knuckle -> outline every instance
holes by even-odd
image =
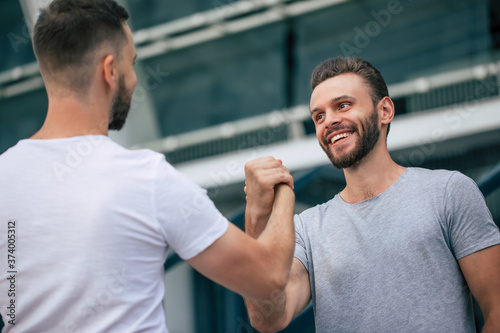
[[[254,164],[250,163],[252,162],[247,162],[244,167],[244,171],[247,173],[251,173],[254,172],[255,168]]]

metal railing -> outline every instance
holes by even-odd
[[[167,137],[131,147],[134,149],[148,148],[165,154],[169,162],[173,164],[187,162],[202,158],[237,152],[243,148],[254,148],[282,142],[300,140],[306,137],[314,126],[310,117],[309,107],[305,105],[299,105],[288,109],[271,112],[253,117],[249,117]],[[476,101],[500,96],[500,62],[489,63],[419,78],[388,86],[391,97],[395,100],[402,100],[405,105],[406,112],[411,113]]]
[[[290,18],[296,17],[337,5],[349,0],[310,0],[306,1],[284,0],[246,0],[244,1],[237,1],[203,12],[198,13],[149,28],[136,31],[133,36],[136,47],[138,59],[142,60],[162,55],[167,53],[186,48],[274,23]],[[43,88],[43,81],[40,76],[37,62],[16,67],[0,73],[0,100]]]
[[[477,184],[483,195],[486,197],[492,193],[494,191],[500,187],[500,163],[494,167],[487,173],[476,181]]]

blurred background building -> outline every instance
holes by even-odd
[[[342,172],[334,169],[318,145],[308,107],[310,93],[309,80],[311,71],[323,60],[338,55],[359,56],[373,63],[384,75],[397,112],[388,140],[390,152],[396,161],[406,166],[459,170],[481,183],[500,164],[500,1],[494,0],[228,0],[120,0],[132,16],[128,22],[133,31],[139,60],[136,66],[138,85],[134,95],[130,117],[124,130],[110,135],[114,140],[131,149],[148,148],[165,154],[167,160],[197,183],[206,188],[219,209],[230,219],[242,227],[244,164],[247,160],[266,155],[280,157],[293,173],[297,182],[297,212],[326,201],[341,190],[345,184]],[[43,122],[47,107],[47,98],[31,46],[30,31],[38,8],[50,0],[2,0],[0,18],[0,153],[36,132]],[[241,298],[202,277],[171,254],[166,275],[167,291],[165,302],[168,327],[172,333],[211,332],[251,332]],[[490,184],[481,187],[496,223],[500,223],[500,191]],[[286,332],[314,332],[310,310]]]

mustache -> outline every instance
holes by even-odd
[[[351,130],[355,132],[357,132],[357,126],[353,125],[341,124],[337,124],[339,125],[335,125],[328,129],[324,136],[322,140],[325,145],[328,146],[328,141],[327,139],[330,134],[337,131],[342,130]]]

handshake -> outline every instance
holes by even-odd
[[[288,192],[289,197],[292,192],[293,186],[293,179],[288,169],[283,165],[281,160],[269,156],[250,161],[245,166],[245,185],[244,189],[247,203],[245,214],[245,232],[255,238],[259,237],[266,226],[273,209],[273,205],[275,201],[275,197],[280,195],[282,191]],[[293,202],[289,202],[289,206],[293,207]]]
[[[210,279],[250,299],[265,301],[273,294],[285,288],[292,263],[295,244],[295,234],[293,217],[295,196],[293,190],[293,179],[288,169],[283,166],[282,161],[271,157],[264,157],[248,162],[245,166],[245,191],[247,204],[245,212],[245,233],[229,222],[226,232],[205,250],[193,258],[186,260],[191,266]]]

